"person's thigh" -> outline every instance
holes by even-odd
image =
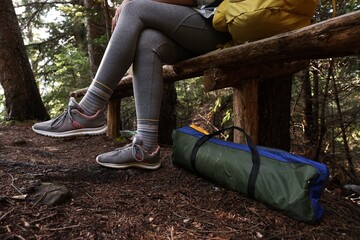
[[[201,54],[215,49],[219,43],[225,43],[229,38],[229,34],[217,31],[212,26],[211,19],[207,19],[203,17],[191,7],[169,4],[146,0],[132,0],[124,6],[121,15],[125,18],[133,17],[142,22],[143,28],[151,28],[161,32],[178,44],[196,54]],[[121,20],[119,17],[119,23]]]

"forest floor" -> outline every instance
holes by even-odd
[[[320,223],[311,225],[293,219],[241,194],[230,191],[171,164],[171,147],[163,147],[161,169],[154,171],[136,169],[120,170],[111,170],[98,166],[95,162],[96,155],[110,150],[123,144],[111,140],[104,136],[88,136],[60,139],[50,138],[38,135],[31,131],[31,124],[0,125],[0,239],[258,239],[360,239],[360,209],[358,197],[329,181],[321,200],[325,213]],[[38,186],[45,183],[49,183],[65,186],[71,193],[71,197],[55,205],[44,205],[41,197],[35,198]]]

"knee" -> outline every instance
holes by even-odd
[[[171,53],[171,45],[168,38],[163,34],[158,31],[151,29],[144,29],[141,33],[138,40],[137,52],[140,54],[143,53],[150,53],[158,55],[162,60],[162,61],[166,61],[167,59],[171,58],[172,54]]]
[[[122,10],[123,12],[127,12],[131,14],[134,14],[134,11],[138,11],[139,8],[144,7],[144,5],[145,5],[147,1],[145,0],[128,0],[128,1],[124,6],[123,4]]]

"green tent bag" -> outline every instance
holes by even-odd
[[[257,200],[272,208],[279,210],[291,217],[307,223],[316,223],[321,219],[324,209],[319,205],[319,200],[322,194],[329,175],[328,169],[324,164],[317,162],[277,149],[262,147],[253,145],[250,138],[241,128],[233,127],[229,128],[207,135],[191,127],[183,127],[173,131],[173,144],[172,163],[191,171],[228,189],[244,194]],[[215,138],[213,137],[229,129],[237,129],[245,134],[248,144],[237,144]]]

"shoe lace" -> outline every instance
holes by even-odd
[[[137,161],[141,161],[143,160],[145,155],[144,151],[140,145],[133,143],[132,144],[132,154],[133,158]]]
[[[116,150],[120,152],[125,151],[131,150],[131,154],[134,159],[134,160],[139,161],[143,161],[145,156],[145,152],[144,151],[140,145],[134,142],[132,143],[127,145],[121,148],[117,148]]]
[[[71,112],[71,110],[74,108],[70,106],[68,106],[66,110],[60,115],[56,118],[54,120],[51,124],[51,128],[55,128],[65,121],[65,120],[67,117],[68,116],[70,120],[71,123],[73,119]]]

